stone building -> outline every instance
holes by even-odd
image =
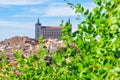
[[[62,35],[61,30],[62,28],[63,30],[63,26],[42,26],[40,22],[39,21],[39,17],[38,20],[36,24],[35,25],[35,39],[38,39],[42,34],[45,39],[48,38],[55,38],[53,39],[57,38],[55,39],[60,39],[61,35]],[[70,20],[69,21],[70,23]]]

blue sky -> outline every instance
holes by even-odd
[[[71,22],[73,26],[73,30],[74,32],[77,28],[77,24],[78,22],[74,19],[78,16],[73,12],[75,11],[68,6],[67,6],[64,0],[0,0],[0,41],[13,36],[27,36],[33,38],[34,38],[35,32],[34,33],[35,29],[34,31],[35,26],[34,26],[37,21],[38,16],[42,25],[57,26],[60,24],[61,20],[67,21],[69,17],[71,20]],[[70,2],[74,4],[81,3],[87,10],[87,8],[91,10],[95,5],[93,4],[93,0],[67,0]]]

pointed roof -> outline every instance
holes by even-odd
[[[39,20],[39,16],[36,24],[37,25],[41,25],[40,21]]]
[[[39,16],[38,18],[38,22],[36,23],[39,23]]]
[[[72,27],[72,25],[69,17],[68,22]]]
[[[71,24],[70,19],[69,17],[68,22],[69,23]]]

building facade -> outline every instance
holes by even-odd
[[[60,39],[61,35],[62,35],[61,30],[64,28],[61,26],[42,26],[40,22],[39,23],[39,18],[37,22],[35,25],[35,39],[38,39],[42,34],[45,39],[48,38],[53,38]]]

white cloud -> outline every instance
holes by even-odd
[[[58,17],[63,16],[74,16],[78,14],[75,14],[74,10],[68,6],[67,7],[65,3],[52,3],[50,4],[49,5],[49,6],[44,7],[40,7],[36,8],[38,7],[34,8],[33,7],[31,8],[25,8],[24,7],[23,12],[13,15],[12,17],[34,17],[38,16],[45,17],[55,17],[60,16]],[[28,13],[30,14],[27,14]]]
[[[0,5],[28,5],[39,4],[44,3],[48,1],[51,1],[49,0],[0,0]]]
[[[15,36],[28,36],[34,38],[34,28],[35,24],[34,26],[35,23],[26,23],[22,22],[10,21],[0,21],[0,41],[6,39],[4,38],[9,38]]]
[[[75,16],[78,14],[76,14],[74,9],[70,8],[70,6],[66,6],[66,4],[64,3],[54,3],[50,4],[50,6],[47,6],[49,7],[45,9],[45,16]],[[92,2],[86,2],[81,4],[83,5],[83,6],[85,10],[88,9],[89,9],[91,12],[93,8],[97,6]],[[80,14],[79,13],[79,15],[80,15]]]
[[[0,8],[10,8],[12,6],[6,5],[0,5]]]
[[[53,3],[49,5],[45,10],[45,16],[52,16],[50,17],[59,16],[75,16],[78,14],[76,14],[74,9],[73,9],[68,6],[67,7],[65,3]],[[92,11],[92,10],[96,5],[92,2],[86,2],[81,4],[83,5],[83,6],[85,10],[88,9],[91,11]],[[80,15],[80,14],[79,13],[79,15]]]
[[[53,2],[55,3],[51,3],[50,6],[65,6],[67,4],[65,2],[61,2],[57,3],[59,2]]]
[[[75,14],[73,9],[68,6],[67,7],[65,3],[53,3],[49,5],[45,10],[45,16],[75,16],[77,14]]]
[[[31,7],[30,12],[39,13],[40,13],[40,9],[36,8],[32,8]]]
[[[61,17],[70,16],[74,16],[78,15],[74,12],[76,11],[65,4],[67,3],[61,3],[63,2],[59,3],[52,3],[47,6],[48,7],[44,7],[40,8],[42,7],[36,8],[38,7],[34,8],[33,7],[31,8],[27,8],[23,9],[23,12],[22,13],[18,13],[18,14],[11,16],[14,17],[35,17],[39,16],[44,17],[55,17],[60,16],[58,17],[63,16]],[[84,7],[84,9],[89,9],[91,12],[92,10],[96,5],[92,2],[85,2],[87,3],[82,3],[82,4]],[[29,12],[31,14],[26,14]]]
[[[23,8],[22,11],[11,16],[12,17],[16,17],[14,18],[19,17],[30,17],[28,18],[33,17],[31,18],[35,17],[43,15],[41,14],[45,12],[42,10],[41,12],[41,8],[35,8],[31,7],[33,8]]]
[[[21,14],[16,14],[10,17],[12,17],[19,18],[17,17],[22,17],[26,18],[27,17],[31,18],[32,17],[33,18],[39,16],[37,15],[33,15]]]
[[[32,28],[34,25],[34,23],[25,23],[12,21],[0,21],[0,27],[9,27],[22,28],[26,28],[27,27]]]
[[[74,10],[68,7],[48,7],[45,11],[45,16],[75,16],[76,14],[75,15]]]

